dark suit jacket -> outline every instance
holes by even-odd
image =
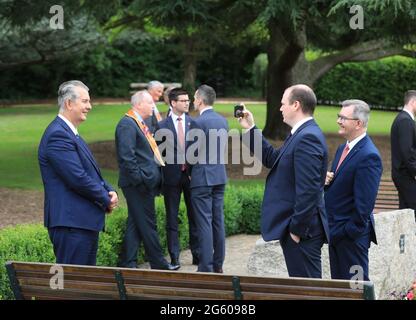
[[[330,229],[331,239],[331,243],[335,244],[343,238],[348,238],[354,240],[369,231],[371,232],[371,240],[376,243],[376,238],[374,228],[374,224],[373,211],[380,181],[382,173],[382,162],[379,152],[369,137],[365,136],[362,140],[360,140],[348,154],[342,163],[337,172],[335,170],[346,144],[340,145],[333,160],[331,172],[336,172],[330,185],[326,187],[325,196],[325,200]]]
[[[57,227],[58,226],[80,228],[95,231],[99,231],[104,228],[105,212],[109,205],[110,199],[108,192],[114,190],[103,178],[96,162],[86,143],[80,137],[76,137],[67,124],[57,116],[46,129],[41,140],[38,151],[38,158],[45,192],[44,223],[47,228]]]
[[[125,116],[119,122],[116,128],[115,137],[117,156],[119,167],[119,181],[118,183],[121,188],[128,187],[133,187],[141,185],[157,193],[161,192],[161,171],[160,166],[154,158],[154,154],[144,134],[137,124],[132,118]]]
[[[227,156],[225,153],[225,145],[219,142],[228,143],[228,125],[227,120],[212,109],[203,112],[199,117],[195,118],[191,128],[194,129],[199,129],[202,134],[203,131],[204,137],[199,137],[196,142],[200,148],[198,155],[198,162],[191,166],[191,187],[209,186],[222,185],[227,183],[226,169],[224,164],[224,160]],[[218,130],[218,136],[210,135],[209,133],[209,129]],[[210,146],[216,146],[216,150],[210,149]]]
[[[323,198],[323,191],[326,174],[328,153],[324,135],[314,120],[310,120],[300,126],[281,148],[276,149],[262,136],[262,161],[264,166],[271,169],[267,177],[262,207],[261,226],[262,237],[266,241],[282,239],[289,231],[305,239],[318,235],[323,229],[327,239],[329,234],[327,220]],[[249,131],[250,136],[250,150],[254,153],[254,134],[260,134],[259,130],[255,127]]]
[[[392,178],[395,179],[405,178],[414,180],[416,176],[416,129],[415,122],[407,112],[403,111],[396,116],[391,128],[391,149],[392,171]]]
[[[166,167],[162,167],[162,171],[165,185],[175,186],[179,184],[181,180],[182,174],[181,168],[183,163],[185,162],[185,155],[182,149],[178,148],[178,144],[177,133],[172,119],[170,116],[165,119],[159,122],[159,130],[168,129],[173,135],[173,140],[169,139],[167,141],[165,139],[161,140],[162,143],[166,141],[166,150],[163,154],[163,156],[167,156],[166,160],[174,160],[166,163]],[[185,121],[185,137],[191,128],[191,124],[194,120],[189,116],[184,114],[185,118],[181,121]],[[190,144],[185,138],[185,151],[186,153],[186,146]],[[171,154],[166,155],[167,151]]]

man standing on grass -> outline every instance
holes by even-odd
[[[64,264],[95,265],[97,252],[99,231],[104,229],[105,213],[110,213],[117,206],[118,200],[117,194],[114,190],[103,178],[97,163],[87,144],[80,136],[77,129],[80,124],[87,119],[87,114],[92,108],[87,86],[80,81],[72,80],[61,84],[58,91],[59,114],[46,129],[39,144],[38,157],[45,193],[44,222],[48,230],[56,258],[56,263]]]

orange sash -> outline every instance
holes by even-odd
[[[134,113],[134,112],[131,108],[125,115],[135,120],[141,130],[144,134],[153,152],[156,159],[157,159],[161,166],[165,166],[165,164],[163,160],[155,140],[154,139],[147,126],[138,119]]]

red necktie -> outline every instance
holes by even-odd
[[[183,150],[184,149],[185,143],[185,137],[182,124],[182,120],[181,117],[179,117],[177,118],[178,124],[178,141]]]
[[[182,120],[181,117],[179,117],[177,118],[178,124],[178,142],[183,151],[185,151],[185,137],[183,128],[182,124]],[[181,170],[184,171],[186,170],[186,165],[184,164],[181,165]]]
[[[349,147],[347,143],[342,153],[337,166],[335,172],[336,172],[348,154],[349,150]]]

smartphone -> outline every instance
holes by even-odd
[[[239,104],[239,105],[234,106],[234,116],[235,118],[239,118],[244,116],[243,109],[244,111],[244,106]]]

